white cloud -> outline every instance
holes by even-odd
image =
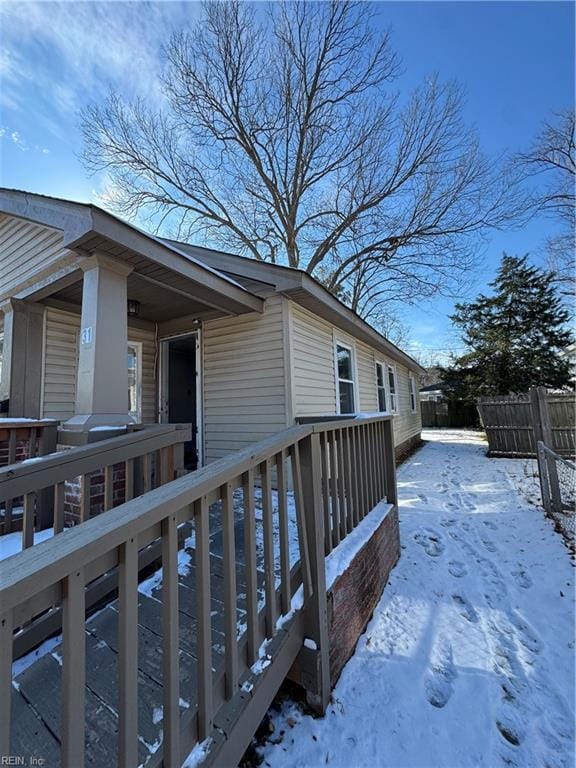
[[[4,107],[27,112],[34,110],[36,117],[44,121],[49,129],[60,135],[61,118],[68,119],[89,101],[101,99],[111,87],[125,95],[151,96],[161,100],[158,77],[162,68],[161,48],[173,30],[180,29],[200,11],[197,3],[175,2],[60,2],[31,2],[0,4],[0,22],[3,31],[0,58],[1,99]]]
[[[45,155],[50,154],[50,150],[48,148],[35,144],[31,146],[24,136],[18,131],[2,126],[0,129],[0,139],[5,138],[7,139],[20,150],[26,152],[32,150]]]

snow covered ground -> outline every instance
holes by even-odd
[[[326,717],[318,720],[304,714],[297,704],[285,701],[280,712],[271,713],[275,732],[260,750],[266,765],[274,768],[330,766],[337,768],[466,768],[470,766],[486,768],[567,768],[574,765],[574,564],[562,540],[538,506],[538,487],[531,461],[487,459],[482,435],[473,432],[440,430],[423,433],[430,442],[399,469],[402,556],[369,625],[336,686]]]

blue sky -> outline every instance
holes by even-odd
[[[0,185],[98,203],[105,186],[102,179],[88,176],[78,157],[81,145],[77,111],[89,101],[102,99],[110,86],[127,96],[160,97],[156,78],[161,68],[161,45],[171,31],[196,20],[200,11],[196,2],[0,2]],[[465,118],[477,128],[484,150],[495,154],[527,148],[543,122],[552,112],[574,104],[574,4],[566,2],[526,2],[522,1],[455,2],[382,2],[376,7],[382,26],[391,26],[393,43],[403,60],[404,72],[397,84],[406,90],[418,84],[427,74],[437,72],[442,79],[458,79],[467,93]],[[485,252],[474,277],[474,294],[484,289],[493,276],[502,251],[533,254],[536,260],[541,257],[543,240],[555,231],[555,222],[541,218],[515,232],[494,232],[485,245]],[[407,307],[404,320],[410,324],[412,346],[430,350],[458,348],[458,341],[447,318],[454,303],[449,299],[437,299],[417,307]]]

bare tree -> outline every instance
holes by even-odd
[[[574,243],[576,219],[576,134],[575,115],[572,110],[565,110],[556,114],[553,122],[546,123],[528,152],[517,157],[517,163],[529,177],[536,177],[540,182],[541,190],[537,199],[538,208],[554,217],[560,224],[560,231],[548,240],[546,245],[549,271],[553,271],[564,295],[573,297],[576,286],[576,267],[574,249]]]
[[[441,292],[457,291],[476,259],[479,238],[488,228],[509,225],[524,207],[510,174],[480,153],[476,137],[462,122],[462,96],[456,84],[442,84],[433,76],[410,96],[393,92],[390,85],[400,70],[388,33],[380,33],[369,4],[333,2],[282,2],[265,7],[235,2],[206,3],[202,22],[191,30],[174,36],[166,47],[167,65],[163,80],[165,102],[160,110],[139,101],[129,103],[112,93],[104,104],[90,106],[82,113],[87,167],[109,174],[114,191],[114,209],[130,217],[148,215],[156,228],[185,240],[197,238],[262,259],[307,270],[363,315],[376,314],[389,299],[412,301]]]

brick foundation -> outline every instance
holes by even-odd
[[[80,522],[80,477],[65,482],[64,507],[64,526],[72,526]],[[102,469],[92,473],[90,477],[90,502],[89,517],[95,516],[104,511],[104,473]],[[113,466],[113,483],[112,504],[113,508],[125,502],[125,464],[121,462]]]
[[[419,434],[412,437],[395,447],[396,464],[400,464],[404,461],[422,445],[422,440],[420,432]]]
[[[358,640],[365,628],[382,594],[390,573],[400,556],[399,523],[397,509],[392,509],[374,533],[357,554],[345,572],[339,576],[328,592],[328,614],[330,653],[330,666],[331,686],[335,685],[345,664],[353,654]]]

